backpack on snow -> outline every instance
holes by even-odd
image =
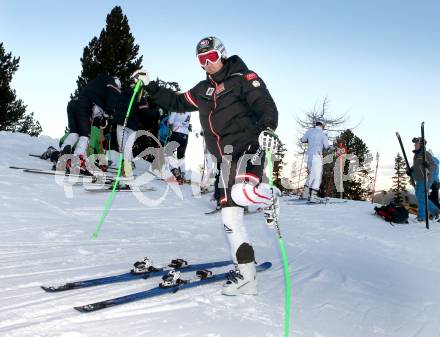
[[[388,205],[380,207],[375,207],[376,214],[384,218],[385,221],[400,224],[408,223],[408,220],[409,214],[407,210],[404,206],[395,204],[396,203],[390,202]]]

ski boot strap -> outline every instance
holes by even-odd
[[[206,279],[212,277],[212,271],[205,269],[203,270],[197,270],[196,272],[196,276],[200,278],[201,280]]]
[[[188,262],[186,260],[180,259],[173,259],[169,265],[169,267],[176,269],[180,269],[184,268],[188,266]]]

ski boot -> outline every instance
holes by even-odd
[[[56,150],[53,146],[49,146],[47,150],[42,154],[40,155],[40,159],[46,160],[50,158],[51,158],[52,154],[56,152],[60,152]]]
[[[186,283],[181,279],[181,275],[180,271],[172,270],[162,277],[162,281],[159,285],[159,287],[164,288],[176,287],[177,286],[181,284]]]
[[[280,210],[279,202],[279,198],[281,194],[278,188],[274,187],[273,186],[273,191],[272,202],[270,206],[264,209],[264,214],[266,225],[270,228],[274,228],[277,222],[278,222]]]
[[[171,171],[171,172],[173,175],[175,179],[175,183],[176,181],[179,185],[183,185],[184,184],[184,180],[181,175],[180,170],[177,168],[173,168]]]
[[[131,273],[136,274],[143,274],[155,271],[159,271],[160,269],[153,266],[153,261],[147,257],[145,257],[142,261],[138,261],[134,263],[133,270],[132,268]]]
[[[66,145],[61,151],[53,151],[50,156],[50,161],[53,163],[52,170],[56,171],[58,163],[61,158],[62,161],[62,156],[66,154],[72,154],[72,148],[70,145]],[[67,167],[67,162],[66,165]]]
[[[324,203],[325,201],[325,199],[319,197],[318,195],[318,191],[311,189],[311,192],[308,201],[311,203]]]
[[[93,176],[93,173],[88,170],[87,167],[87,160],[83,155],[79,155],[78,157],[79,161],[79,173],[80,175],[89,176]],[[75,167],[72,166],[72,161],[71,159],[68,159],[66,163],[66,173],[71,173],[73,169],[74,172],[75,171]],[[75,159],[73,162],[74,163],[75,163]]]
[[[303,192],[302,192],[300,196],[300,200],[308,200],[310,196],[310,190],[308,186],[304,186]]]
[[[430,214],[429,217],[430,220],[436,222],[440,222],[440,213],[435,213],[437,214]]]
[[[234,270],[230,271],[227,276],[227,281],[223,285],[222,294],[229,296],[234,296],[242,294],[247,295],[257,295],[256,265],[254,261],[253,261],[248,263],[242,264],[237,264]]]
[[[188,266],[188,262],[186,260],[180,259],[173,259],[169,265],[168,266],[175,269],[182,269]]]

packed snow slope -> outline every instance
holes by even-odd
[[[179,257],[194,263],[229,258],[220,215],[204,215],[211,206],[208,194],[199,198],[189,184],[181,188],[183,199],[171,188],[161,202],[152,203],[166,193],[166,183],[157,179],[149,184],[157,190],[143,193],[147,201],[129,192],[117,194],[97,241],[90,239],[105,205],[107,194],[85,191],[83,186],[63,186],[52,176],[32,174],[7,168],[11,165],[49,169],[49,162],[28,156],[29,152],[39,154],[57,141],[46,137],[32,138],[25,135],[0,132],[0,336],[26,337],[51,336],[74,337],[94,336],[217,337],[284,336],[284,275],[276,233],[266,228],[261,213],[244,216],[259,261],[270,261],[274,264],[270,271],[259,274],[259,296],[225,297],[220,294],[221,284],[214,284],[86,314],[75,311],[72,307],[151,288],[157,284],[158,279],[141,280],[56,293],[45,293],[39,286],[126,272],[136,260],[148,255],[159,266]],[[285,240],[292,283],[291,337],[440,337],[440,223],[431,224],[429,232],[422,224],[399,225],[393,226],[372,215],[374,206],[366,202],[320,205],[289,205],[286,197],[282,202],[280,226]],[[143,162],[138,161],[136,172],[142,173]]]

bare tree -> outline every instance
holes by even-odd
[[[325,121],[325,129],[327,133],[329,140],[332,141],[342,132],[347,129],[342,127],[348,120],[349,118],[346,113],[338,116],[333,116],[329,111],[329,100],[327,96],[325,96],[320,104],[316,103],[312,109],[305,112],[305,116],[302,118],[297,117],[298,131],[299,136],[297,140],[297,144],[300,150],[298,154],[303,154],[306,148],[306,144],[301,143],[300,139],[305,132],[310,128],[314,127],[317,120],[321,119]]]

